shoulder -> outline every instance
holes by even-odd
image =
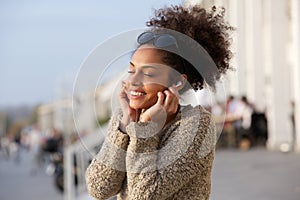
[[[185,123],[185,122],[189,124],[193,124],[193,128],[196,124],[198,128],[202,127],[207,127],[214,123],[213,118],[210,112],[206,110],[200,105],[194,107],[190,105],[186,105],[188,106],[184,106],[181,112],[181,122]]]
[[[184,112],[182,114],[182,118],[181,125],[183,125],[187,131],[186,130],[186,135],[190,135],[194,137],[194,141],[193,142],[198,152],[201,153],[201,157],[203,157],[203,155],[207,155],[213,149],[214,149],[216,142],[216,127],[211,113],[206,110],[201,106],[198,106],[194,107],[188,106]]]

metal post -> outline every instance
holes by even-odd
[[[72,172],[73,170],[73,155],[72,157],[73,152],[71,147],[65,147],[64,154],[64,199],[67,200],[74,200],[74,177]]]

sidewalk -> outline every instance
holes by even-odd
[[[263,148],[255,148],[248,151],[230,150],[217,150],[215,158],[212,177],[212,192],[210,200],[300,200],[300,154],[292,153],[270,152]],[[92,199],[86,195],[85,195],[85,200]]]
[[[212,189],[211,200],[300,200],[300,154],[292,153],[271,152],[261,148],[253,149],[248,151],[226,150],[217,150],[213,171],[212,182]]]
[[[252,149],[248,151],[228,150],[218,150],[215,157],[212,179],[212,189],[211,200],[300,200],[300,154],[290,153],[270,152],[262,148],[258,149]],[[18,166],[13,160],[7,161],[0,155],[0,200],[12,200],[25,199],[36,200],[40,199],[47,200],[63,200],[63,195],[56,190],[53,184],[53,177],[46,175],[43,170],[34,176],[30,175],[29,170],[31,165],[28,153],[22,152],[21,161]],[[81,199],[93,199],[83,194]]]
[[[20,158],[20,162],[18,163],[13,160],[6,160],[3,156],[3,154],[0,154],[0,200],[17,200],[21,199],[28,200],[63,200],[63,195],[57,191],[53,183],[53,177],[46,175],[45,170],[42,169],[34,175],[30,174],[31,163],[32,159],[29,153],[22,151]]]

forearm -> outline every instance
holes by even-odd
[[[129,136],[119,131],[117,126],[119,126],[113,122],[109,129],[108,134],[102,147],[99,153],[96,155],[87,169],[86,173],[86,177],[87,187],[90,194],[97,199],[106,199],[117,194],[120,190],[126,174],[125,160],[126,156],[126,151],[129,141]]]

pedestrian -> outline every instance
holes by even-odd
[[[211,114],[200,105],[194,107],[190,105],[179,105],[179,99],[188,89],[200,90],[207,85],[214,88],[216,82],[229,68],[229,62],[231,55],[229,34],[232,29],[224,20],[224,10],[213,7],[211,12],[199,7],[186,8],[179,5],[167,7],[157,10],[154,17],[146,24],[151,28],[140,34],[137,39],[138,46],[131,58],[128,70],[128,78],[123,81],[119,97],[120,111],[114,114],[110,121],[107,136],[101,150],[92,161],[86,172],[86,179],[88,192],[97,199],[107,199],[115,195],[120,199],[209,199],[211,188],[211,173],[214,156],[215,140],[215,127]],[[190,44],[183,41],[171,31],[179,32],[192,38],[194,42],[203,47],[207,52],[204,56]],[[192,61],[209,64],[203,60],[211,58],[218,70],[213,70],[210,65],[199,65],[195,66],[179,53],[187,53],[196,55],[197,59]],[[203,75],[198,71],[205,68]]]
[[[296,127],[295,112],[296,114],[295,107],[295,103],[296,102],[292,101],[290,103],[291,110],[290,115],[291,124],[292,128],[292,135],[291,150],[295,150],[296,142],[297,141],[296,134]]]
[[[251,127],[251,120],[254,106],[249,102],[247,97],[245,95],[243,96],[242,96],[238,104],[237,109],[237,116],[239,116],[239,119],[236,127],[237,133],[237,135],[236,135],[239,148],[245,150],[249,149],[251,145],[253,145],[254,139],[253,141],[253,136],[250,129]]]
[[[231,95],[227,98],[225,111],[226,115],[225,121],[221,138],[224,138],[226,142],[225,142],[227,147],[229,148],[233,148],[236,147],[236,142],[237,144],[236,137],[236,125],[237,125],[240,118],[236,113],[238,103],[236,99],[233,95]]]
[[[41,167],[42,162],[41,153],[41,133],[37,125],[33,125],[31,130],[29,133],[29,147],[31,158],[31,164],[30,171],[30,175],[36,175],[36,174],[39,170]]]

